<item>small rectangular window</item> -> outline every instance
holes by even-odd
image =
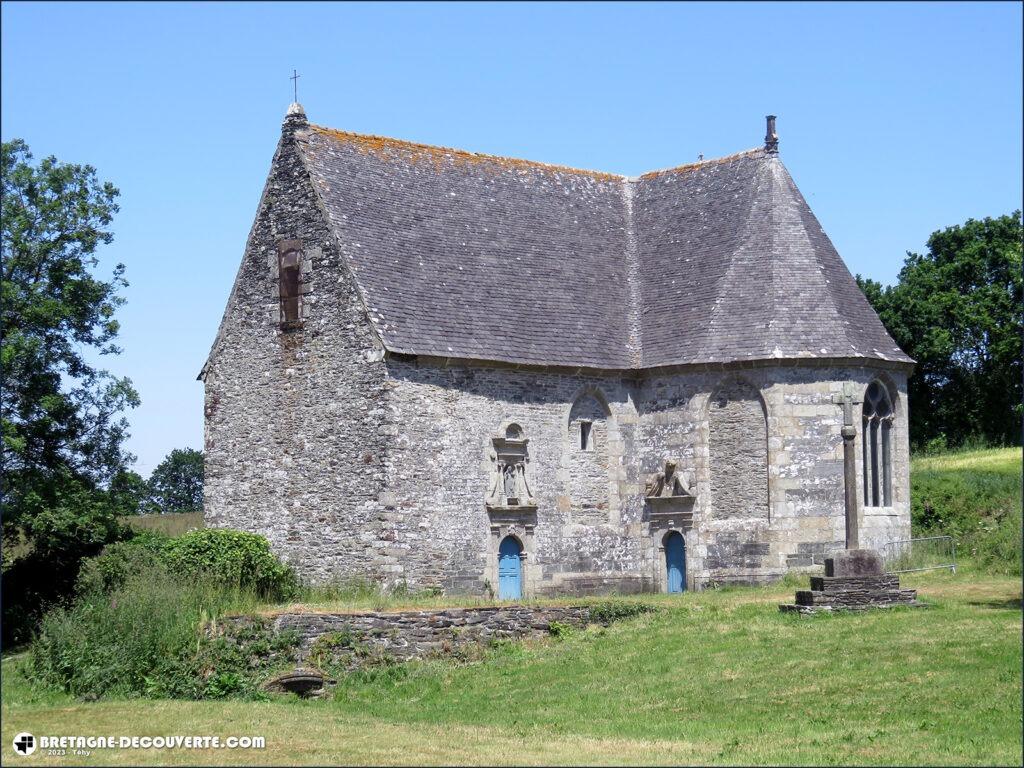
[[[300,252],[291,250],[280,255],[279,273],[280,320],[282,324],[294,325],[298,323],[300,319]]]
[[[580,421],[580,446],[581,450],[592,450],[592,422],[588,421]]]

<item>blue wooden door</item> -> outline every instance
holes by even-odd
[[[515,538],[509,536],[501,541],[499,548],[499,559],[498,568],[499,584],[498,597],[503,600],[516,600],[522,598],[521,547]]]
[[[685,564],[685,543],[682,535],[677,532],[671,532],[666,540],[665,545],[668,589],[668,593],[677,593],[685,591],[686,587]]]

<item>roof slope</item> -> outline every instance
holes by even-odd
[[[626,227],[620,178],[458,153],[332,131],[312,130],[301,146],[341,246],[360,285],[386,348],[397,352],[484,359],[518,363],[620,368],[631,367],[625,324],[626,272],[623,258]]]
[[[342,250],[356,278],[385,347],[393,352],[527,364],[616,369],[790,358],[859,358],[911,363],[890,338],[776,155],[760,149],[634,179],[311,127],[295,136]]]
[[[643,280],[642,346],[644,367],[688,363],[717,363],[778,358],[866,358],[910,362],[909,358],[898,348],[867,301],[776,154],[756,149],[717,161],[641,177],[636,195],[637,229]]]

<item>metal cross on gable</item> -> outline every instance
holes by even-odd
[[[300,76],[297,71],[293,69],[293,74],[290,78],[293,82],[294,96],[293,101],[298,104],[297,93],[297,81]]]

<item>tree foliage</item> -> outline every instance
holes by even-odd
[[[62,163],[51,156],[34,165],[27,145],[18,139],[2,144],[2,315],[0,321],[3,378],[0,414],[2,418],[4,527],[21,526],[41,510],[54,505],[71,484],[93,489],[108,481],[129,462],[122,445],[128,427],[122,411],[139,404],[138,396],[128,379],[115,377],[91,364],[84,353],[88,348],[107,355],[120,352],[113,342],[119,330],[114,311],[124,302],[116,291],[126,285],[123,265],[117,264],[109,281],[95,277],[97,246],[113,241],[108,227],[116,210],[118,191],[109,183],[98,182],[94,167]]]
[[[204,457],[200,450],[188,449],[175,449],[154,469],[148,482],[149,496],[155,511],[166,513],[171,512],[190,512],[202,510],[203,505],[203,489]]]
[[[118,472],[110,482],[108,489],[109,500],[117,516],[129,516],[143,514],[151,511],[151,497],[149,484],[136,471],[125,469]]]
[[[126,285],[123,265],[116,265],[109,280],[96,277],[96,248],[113,240],[109,226],[116,211],[118,191],[109,183],[98,181],[93,167],[63,163],[51,156],[34,165],[26,142],[19,139],[2,143],[2,234],[0,249],[0,423],[2,430],[2,466],[0,492],[4,540],[24,538],[30,555],[4,562],[4,638],[10,638],[12,625],[24,630],[28,617],[68,590],[82,557],[94,555],[105,543],[122,535],[105,486],[132,461],[122,446],[128,432],[124,410],[138,405],[139,399],[129,379],[116,377],[92,363],[89,356],[118,354],[116,310],[123,302],[117,291]]]
[[[1018,443],[1021,435],[1022,399],[1022,354],[1024,291],[1022,284],[1022,234],[1021,211],[1010,215],[974,220],[933,233],[928,241],[926,254],[908,253],[896,285],[883,287],[878,282],[857,277],[858,283],[899,346],[918,362],[908,384],[912,441],[918,446],[934,443],[953,446],[974,440],[996,444]]]

